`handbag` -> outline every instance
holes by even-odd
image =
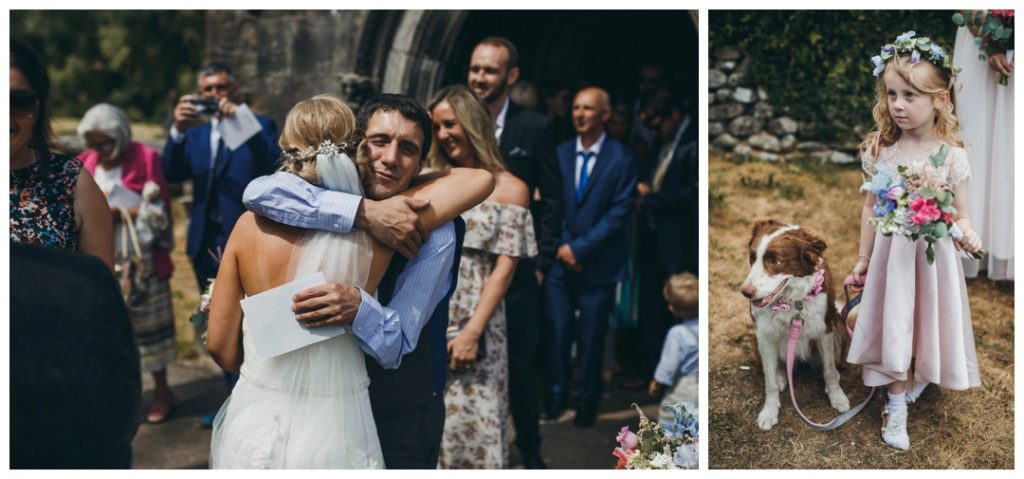
[[[118,208],[122,221],[120,248],[120,259],[116,261],[114,271],[119,283],[125,304],[130,307],[140,305],[146,295],[146,279],[149,275],[147,264],[143,259],[142,250],[138,238],[134,222],[125,208]],[[134,254],[128,249],[131,245]]]
[[[481,334],[478,341],[478,348],[476,357],[476,361],[480,361],[486,357],[486,348],[485,333]],[[449,325],[446,331],[447,342],[450,342],[455,339],[458,335],[462,333],[462,326],[453,325]]]

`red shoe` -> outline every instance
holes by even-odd
[[[164,422],[169,417],[172,410],[174,400],[173,395],[169,394],[163,395],[159,395],[155,397],[153,402],[150,407],[146,417],[146,421],[152,424],[156,424]]]

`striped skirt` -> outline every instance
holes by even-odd
[[[176,347],[173,311],[169,279],[158,279],[154,274],[146,280],[146,294],[137,306],[128,307],[132,320],[136,344],[139,349],[142,372],[152,372],[162,370],[176,358]]]

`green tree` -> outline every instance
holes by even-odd
[[[870,58],[878,53],[881,46],[892,41],[901,33],[912,30],[937,42],[951,55],[957,26],[951,21],[953,11],[714,11],[710,13],[709,43],[712,50],[720,46],[736,47],[746,52],[753,60],[741,84],[764,87],[773,105],[778,108],[788,108],[795,117],[816,123],[822,140],[856,140],[862,135],[853,128],[866,132],[872,125],[871,109],[875,100],[873,69]]]
[[[51,76],[52,105],[54,114],[78,117],[98,102],[109,102],[123,109],[132,119],[161,122],[168,118],[172,100],[179,93],[195,90],[195,74],[202,66],[205,35],[205,11],[16,11],[10,13],[11,37],[25,42],[39,54]]]

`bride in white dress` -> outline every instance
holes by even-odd
[[[968,193],[972,212],[972,220],[977,232],[987,240],[989,256],[986,260],[963,259],[965,277],[977,277],[979,270],[987,270],[987,277],[994,280],[1014,280],[1014,75],[1010,76],[1008,86],[997,85],[997,73],[985,62],[979,60],[980,49],[975,44],[975,39],[967,27],[960,27],[957,32],[953,60],[954,66],[962,69],[957,76],[956,97],[956,110],[960,123],[972,174],[972,185]]]
[[[292,352],[268,359],[261,357],[254,345],[238,301],[294,279],[322,271],[328,280],[362,287],[373,292],[392,255],[362,230],[346,234],[300,230],[245,213],[232,232],[219,270],[211,306],[208,336],[209,351],[223,368],[240,370],[240,379],[215,418],[210,457],[210,468],[298,468],[302,469],[343,468],[384,468],[384,463],[370,404],[364,356],[353,334],[344,334]],[[324,94],[298,103],[288,115],[280,142],[286,154],[284,169],[333,190],[362,195],[363,190],[355,163],[338,149],[356,129],[353,112],[338,98]]]

